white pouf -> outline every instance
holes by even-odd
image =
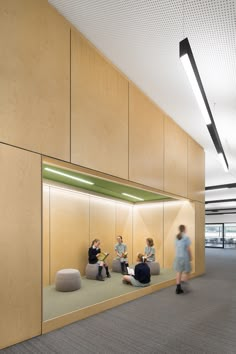
[[[80,289],[81,285],[81,279],[80,272],[76,269],[62,269],[57,272],[56,275],[55,284],[57,292],[58,291],[66,292],[73,291]]]
[[[149,266],[151,275],[159,275],[160,273],[160,266],[158,262],[147,262],[148,266]]]
[[[87,279],[91,279],[96,280],[96,276],[98,275],[98,264],[96,263],[97,264],[92,264],[88,263],[85,270],[85,275]],[[106,276],[106,271],[104,267],[103,266],[102,272],[102,274],[101,272],[103,278],[107,277]]]
[[[119,273],[123,272],[121,270],[121,265],[120,260],[116,259],[113,259],[112,264],[112,272],[117,272]]]

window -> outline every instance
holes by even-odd
[[[224,244],[225,248],[236,248],[236,224],[225,224],[224,227]]]
[[[205,227],[205,247],[220,248],[236,248],[236,223],[223,223],[221,224],[206,224]]]
[[[206,224],[205,227],[205,246],[208,247],[212,247],[223,248],[223,224]]]

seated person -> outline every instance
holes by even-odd
[[[127,267],[129,266],[127,256],[127,248],[126,244],[123,243],[123,239],[122,236],[118,236],[117,239],[118,243],[115,245],[116,257],[120,262],[122,274],[128,274],[127,271]]]
[[[90,264],[98,264],[98,273],[96,277],[96,279],[100,281],[104,281],[103,277],[102,276],[102,270],[103,266],[104,266],[106,270],[106,274],[109,279],[111,277],[109,271],[107,263],[106,263],[103,261],[98,260],[98,258],[101,252],[100,245],[100,240],[98,239],[94,239],[92,242],[91,246],[88,251],[88,260]]]
[[[150,273],[150,269],[146,262],[146,259],[144,255],[140,253],[138,253],[137,258],[137,262],[138,262],[135,266],[134,271],[134,275],[124,275],[123,280],[124,283],[130,284],[137,287],[145,287],[149,285],[150,285],[151,276]]]
[[[154,262],[155,260],[155,252],[154,243],[152,238],[147,238],[146,240],[146,244],[145,249],[144,251],[147,262]]]

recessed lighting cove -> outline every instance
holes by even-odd
[[[80,178],[64,173],[47,167],[46,166],[45,170],[59,175],[75,180],[80,182],[83,183],[91,185],[94,185],[94,183]]]

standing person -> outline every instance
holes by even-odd
[[[115,245],[115,249],[117,258],[120,262],[122,274],[127,274],[127,267],[129,266],[128,262],[127,253],[127,248],[126,244],[123,243],[123,238],[122,236],[118,236],[117,238],[117,242],[119,242]]]
[[[102,276],[102,270],[103,266],[104,266],[106,270],[106,274],[109,279],[111,276],[109,272],[108,265],[103,261],[99,261],[98,258],[101,252],[100,245],[100,240],[98,239],[94,239],[92,242],[91,246],[88,251],[88,260],[90,264],[98,264],[98,273],[96,277],[96,279],[100,281],[104,281],[103,277]]]
[[[191,251],[190,246],[191,242],[189,238],[186,234],[186,226],[184,225],[180,225],[179,228],[179,233],[177,234],[175,243],[176,249],[176,255],[174,263],[174,268],[177,273],[176,274],[176,294],[180,294],[184,292],[182,288],[181,287],[181,282],[182,274],[186,282],[188,280],[188,276],[191,271],[191,265],[190,263],[192,259]]]
[[[124,283],[134,285],[132,286],[139,287],[145,287],[150,285],[151,276],[150,273],[150,269],[146,262],[146,259],[144,255],[140,253],[138,253],[137,258],[137,262],[138,262],[135,266],[134,271],[134,275],[124,275],[123,280]]]
[[[146,246],[144,251],[147,262],[154,262],[155,260],[155,252],[154,243],[152,238],[147,238],[146,241]]]

